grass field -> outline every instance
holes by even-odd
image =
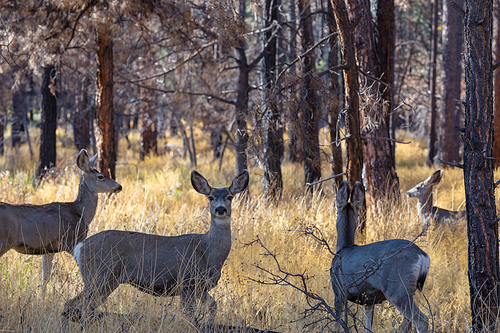
[[[233,204],[232,233],[233,245],[218,285],[211,293],[219,303],[216,322],[229,325],[250,325],[257,328],[269,328],[282,332],[303,332],[306,324],[318,319],[320,313],[303,320],[303,312],[308,306],[304,295],[290,287],[263,285],[252,280],[268,281],[269,275],[255,267],[259,265],[277,273],[277,267],[258,245],[246,245],[258,237],[267,248],[275,254],[283,270],[309,275],[308,287],[333,305],[333,294],[328,277],[332,256],[324,247],[303,232],[306,227],[313,225],[319,228],[333,249],[336,241],[335,222],[336,218],[335,197],[329,182],[311,198],[304,196],[302,187],[303,167],[285,162],[283,166],[284,188],[283,200],[274,207],[261,199],[261,170],[257,167],[250,167],[250,200],[246,202],[235,200]],[[123,185],[123,191],[110,197],[102,196],[89,235],[108,229],[130,230],[167,235],[205,232],[209,229],[208,200],[193,190],[189,179],[192,166],[173,149],[141,162],[138,158],[138,136],[133,134],[129,150],[121,140],[116,180]],[[56,256],[52,277],[45,298],[41,293],[41,257],[24,255],[10,251],[0,259],[0,332],[80,332],[80,326],[61,327],[60,315],[64,302],[73,297],[82,289],[82,283],[76,264],[71,255],[64,253]],[[467,268],[467,241],[466,228],[464,222],[456,226],[431,227],[426,234],[416,239],[416,243],[431,256],[431,266],[424,290],[429,306],[419,292],[416,297],[418,305],[431,320],[436,332],[463,332],[469,330],[470,320]],[[72,145],[58,143],[58,169],[37,188],[33,187],[33,173],[36,168],[37,156],[31,159],[26,146],[16,153],[9,149],[0,160],[0,202],[41,204],[56,201],[71,201],[75,199],[79,178],[74,162],[77,152]],[[95,329],[104,332],[197,332],[196,328],[180,312],[178,298],[164,298],[147,295],[123,284],[100,310],[120,314],[128,314],[127,318],[114,316],[101,321]],[[422,231],[415,200],[402,195],[399,203],[387,202],[385,213],[378,221],[368,219],[365,237],[358,244],[393,238],[415,239]],[[430,175],[435,169],[425,166],[425,145],[413,139],[411,144],[397,146],[397,172],[400,180],[402,193]],[[206,177],[212,186],[228,186],[235,175],[233,150],[229,149],[220,170],[207,143],[198,138],[198,171]],[[435,205],[449,209],[465,209],[463,177],[461,170],[447,169],[434,194]],[[376,332],[393,332],[403,318],[388,302],[376,307],[374,328]],[[332,173],[326,161],[322,167],[325,177]],[[182,146],[180,140],[168,138],[170,144]],[[321,326],[312,326],[307,329],[314,332],[322,331]],[[363,309],[359,308],[359,317],[363,318]],[[332,325],[323,331],[333,330]]]

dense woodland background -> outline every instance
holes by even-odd
[[[500,84],[491,84],[498,52],[500,9],[487,0],[482,13],[476,13],[478,1],[362,0],[163,1],[27,1],[0,1],[0,157],[1,180],[24,171],[26,183],[35,188],[57,178],[73,160],[77,151],[83,148],[98,154],[98,168],[120,181],[120,167],[124,176],[162,161],[165,169],[184,170],[207,167],[229,179],[246,168],[252,170],[253,184],[249,192],[254,199],[279,205],[284,201],[331,192],[328,183],[305,185],[342,172],[351,184],[363,179],[368,195],[367,224],[387,220],[387,202],[406,203],[400,192],[409,186],[397,176],[410,171],[412,161],[401,148],[408,141],[425,153],[426,168],[464,168],[465,192],[488,192],[488,233],[496,245],[483,254],[496,260],[496,267],[489,267],[486,292],[469,274],[470,295],[485,292],[480,304],[471,303],[472,329],[482,330],[484,322],[497,322],[477,309],[487,305],[493,314],[498,307],[498,223],[495,210],[493,168],[500,163],[500,138],[493,141],[493,128],[500,127],[499,115],[493,127],[493,113],[500,113]],[[468,199],[467,212],[484,204]],[[487,179],[479,188],[473,177],[478,174]],[[469,273],[481,259],[469,259]],[[468,226],[481,220],[469,213]],[[473,39],[477,27],[484,27],[479,38]],[[478,154],[482,163],[466,162]],[[477,49],[483,52],[479,60],[474,59]],[[478,248],[489,241],[479,238]],[[423,162],[418,152],[414,163]],[[482,88],[485,96],[473,93]],[[485,119],[482,125],[474,119]]]

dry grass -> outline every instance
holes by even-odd
[[[276,270],[272,263],[257,246],[244,246],[258,235],[265,245],[276,254],[284,269],[294,273],[306,273],[310,276],[309,287],[333,305],[333,295],[329,280],[329,269],[332,257],[328,251],[302,232],[306,226],[315,225],[322,230],[328,242],[333,246],[336,240],[335,226],[336,212],[333,194],[329,184],[311,199],[304,198],[301,188],[302,167],[285,163],[283,170],[285,185],[284,200],[275,207],[260,201],[260,169],[252,167],[250,184],[251,200],[247,203],[236,200],[233,209],[233,245],[219,284],[212,292],[218,303],[217,322],[232,325],[249,324],[285,332],[302,332],[303,328],[302,312],[307,306],[303,295],[291,288],[261,285],[248,279],[266,279],[266,275],[255,267],[255,263]],[[91,226],[90,234],[109,229],[133,230],[168,235],[205,232],[209,229],[208,201],[191,188],[189,177],[191,168],[188,161],[178,156],[175,150],[139,163],[137,139],[134,135],[132,149],[121,146],[116,179],[123,185],[123,192],[108,198],[102,196],[96,216]],[[61,327],[60,316],[64,302],[75,296],[82,286],[77,266],[69,254],[57,255],[52,278],[45,298],[40,294],[41,257],[23,255],[10,251],[0,259],[0,332],[68,332],[69,328]],[[431,317],[437,332],[463,332],[469,329],[469,302],[467,272],[467,240],[465,222],[456,227],[432,228],[415,242],[430,255],[432,262],[424,293],[430,304],[430,310],[421,295],[416,296],[419,307]],[[39,188],[32,187],[36,159],[31,159],[25,147],[16,153],[9,151],[0,161],[0,201],[37,204],[55,201],[72,201],[76,195],[78,176],[73,165],[77,150],[60,146],[58,160],[62,161],[57,172]],[[197,331],[179,311],[177,298],[156,298],[142,293],[129,286],[121,286],[101,309],[118,314],[131,314],[125,318],[113,317],[100,322],[97,330],[111,332],[124,330],[174,332]],[[387,203],[385,215],[378,221],[368,220],[365,242],[396,238],[415,239],[421,228],[415,201],[402,196],[401,204]],[[425,151],[420,141],[397,147],[398,172],[403,192],[429,175],[434,170],[424,166]],[[207,145],[203,143],[198,148],[198,169],[213,186],[228,185],[234,176],[234,157],[230,150],[220,172]],[[438,206],[449,209],[463,208],[464,190],[461,170],[446,170],[443,180],[435,192],[435,201]],[[393,332],[402,318],[393,307],[386,303],[376,309],[374,329],[378,332]],[[73,324],[70,331],[79,332],[81,327]],[[169,138],[169,143],[181,146],[181,142]],[[329,166],[323,172],[329,173]]]

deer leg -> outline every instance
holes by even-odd
[[[46,288],[51,275],[52,265],[53,260],[54,258],[54,254],[50,253],[51,254],[46,254],[42,255],[42,293],[44,296],[46,292]]]
[[[405,322],[403,322],[402,329],[407,329],[409,322],[411,322],[416,329],[418,333],[428,333],[428,319],[419,309],[414,302],[413,297],[406,295],[395,300],[388,299],[403,315],[405,318]]]
[[[370,305],[365,305],[365,331],[368,332],[372,333],[372,326],[374,311],[374,304]]]

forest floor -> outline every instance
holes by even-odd
[[[307,227],[314,226],[321,230],[324,238],[334,250],[336,239],[335,221],[336,217],[335,197],[330,181],[311,197],[303,194],[303,166],[283,162],[284,199],[274,207],[261,199],[261,170],[256,166],[250,166],[250,200],[246,202],[236,199],[233,204],[232,229],[232,249],[224,266],[218,286],[211,291],[218,304],[216,324],[267,328],[280,332],[327,332],[334,329],[333,323],[325,327],[319,310],[306,319],[303,312],[310,307],[303,293],[291,287],[262,284],[254,281],[269,281],[270,275],[260,267],[280,275],[277,265],[258,243],[251,243],[258,238],[264,246],[272,252],[284,271],[307,275],[307,288],[333,306],[334,297],[329,280],[329,270],[333,255],[322,245],[303,232]],[[415,199],[406,198],[405,191],[429,176],[435,170],[425,165],[426,146],[420,141],[411,139],[412,144],[396,146],[397,170],[401,186],[401,201],[385,203],[385,212],[378,220],[372,220],[369,213],[364,238],[356,240],[358,244],[396,238],[412,240],[432,257],[430,271],[424,289],[425,298],[417,291],[416,301],[419,307],[429,318],[436,332],[462,332],[470,330],[469,290],[467,275],[467,237],[465,220],[453,226],[430,227],[423,236]],[[90,228],[89,236],[106,229],[130,230],[165,235],[207,232],[209,225],[208,200],[193,189],[190,183],[191,162],[178,154],[182,145],[180,140],[170,138],[168,147],[161,141],[161,156],[148,158],[140,163],[138,151],[138,134],[130,135],[130,147],[125,140],[120,140],[117,179],[123,186],[123,192],[108,197],[101,194],[98,210]],[[56,255],[52,276],[45,297],[41,292],[41,257],[24,255],[10,251],[0,259],[0,332],[81,332],[80,326],[61,327],[61,314],[64,302],[75,296],[83,287],[78,268],[71,255],[64,253]],[[58,144],[58,167],[39,187],[33,187],[37,156],[31,157],[25,144],[17,153],[9,148],[0,160],[0,201],[18,204],[26,203],[39,204],[55,201],[73,201],[76,197],[79,178],[74,162],[77,152],[72,144],[64,141],[65,134],[59,133],[61,140]],[[123,284],[100,309],[117,315],[100,321],[94,331],[113,332],[198,332],[197,328],[181,313],[178,298],[153,297]],[[234,177],[234,148],[228,148],[220,169],[207,142],[195,137],[197,141],[198,171],[214,186],[228,186]],[[446,169],[442,181],[434,191],[435,206],[452,210],[465,210],[462,170]],[[374,332],[395,332],[403,317],[386,301],[375,309]],[[362,327],[364,309],[352,304],[352,310],[362,322],[356,325]],[[324,178],[331,174],[329,164],[324,160],[323,167]],[[288,282],[301,287],[301,281],[290,276]],[[328,151],[326,140],[322,140],[323,148]]]

